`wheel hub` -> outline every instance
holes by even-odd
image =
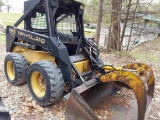
[[[46,91],[46,87],[45,80],[43,76],[40,72],[36,71],[34,73],[33,71],[31,78],[31,82],[32,88],[36,96],[40,97],[44,97]]]
[[[11,78],[9,79],[13,81],[15,78],[15,69],[13,64],[12,61],[8,60],[10,61],[7,61],[6,67],[7,69],[7,71],[8,77]]]

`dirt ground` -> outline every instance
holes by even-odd
[[[55,104],[51,106],[45,108],[41,107],[34,101],[29,93],[28,89],[27,84],[22,85],[17,87],[18,86],[13,86],[9,84],[6,80],[4,73],[3,67],[5,55],[7,54],[5,51],[5,44],[3,43],[1,44],[0,45],[0,95],[8,110],[12,118],[12,120],[28,120],[26,119],[35,120],[65,120],[64,112],[67,101],[63,99]],[[118,66],[122,66],[128,63],[135,62],[144,62],[153,68],[155,76],[156,82],[154,98],[153,98],[151,111],[148,120],[160,120],[160,80],[159,82],[160,75],[159,70],[160,72],[160,61],[144,60],[142,58],[142,60],[121,54],[104,54],[104,53],[100,55],[106,63],[111,64]],[[147,54],[148,53],[154,54],[158,57],[160,54],[160,50],[158,46],[157,45],[156,49],[154,44],[152,47],[150,43],[145,43],[142,47],[138,46],[133,50],[134,52]],[[145,47],[147,46],[148,48]]]

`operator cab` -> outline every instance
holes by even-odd
[[[67,48],[70,56],[76,54],[76,50],[78,46],[80,38],[81,40],[83,35],[84,37],[83,22],[83,9],[79,9],[84,7],[84,5],[76,1],[72,0],[59,0],[59,5],[57,10],[53,16],[53,23],[49,24],[54,27],[53,31],[50,32],[54,33],[55,31],[55,37],[62,41]],[[31,31],[48,36],[49,36],[49,27],[51,26],[47,26],[47,22],[48,22],[47,16],[48,12],[46,10],[44,3],[44,1],[42,0],[40,4],[32,11],[25,21],[25,29]],[[31,0],[25,2],[24,10],[27,11],[30,6],[34,1],[35,0]]]
[[[69,54],[70,55],[74,55],[76,54],[76,50],[78,46],[81,35],[82,29],[81,31],[81,26],[83,26],[83,24],[80,20],[79,9],[82,4],[78,2],[69,0],[60,0],[60,5],[55,15],[56,23],[56,31],[57,35],[62,42],[64,43],[68,50]]]

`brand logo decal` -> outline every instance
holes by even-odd
[[[21,37],[25,37],[31,40],[36,41],[43,44],[45,43],[45,39],[35,36],[31,35],[32,34],[25,33],[21,31],[18,31],[18,35],[23,36]]]

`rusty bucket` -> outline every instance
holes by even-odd
[[[122,71],[113,71],[107,74],[103,75],[98,79],[92,79],[84,83],[80,86],[76,88],[73,89],[70,96],[68,105],[67,105],[65,113],[66,117],[70,120],[99,120],[99,117],[95,115],[94,108],[102,104],[102,99],[112,96],[114,97],[113,93],[113,89],[115,82],[120,82],[127,85],[128,87],[132,89],[135,95],[136,100],[128,100],[128,103],[129,107],[125,107],[120,105],[116,105],[116,104],[110,106],[109,110],[113,112],[112,113],[111,116],[107,119],[115,120],[119,119],[120,120],[144,120],[145,116],[145,113],[149,104],[152,99],[154,90],[154,77],[152,69],[146,65],[141,63],[133,63],[135,64],[131,64],[124,66]],[[134,73],[129,71],[132,71],[135,70],[137,71]],[[116,98],[113,99],[116,101]]]

